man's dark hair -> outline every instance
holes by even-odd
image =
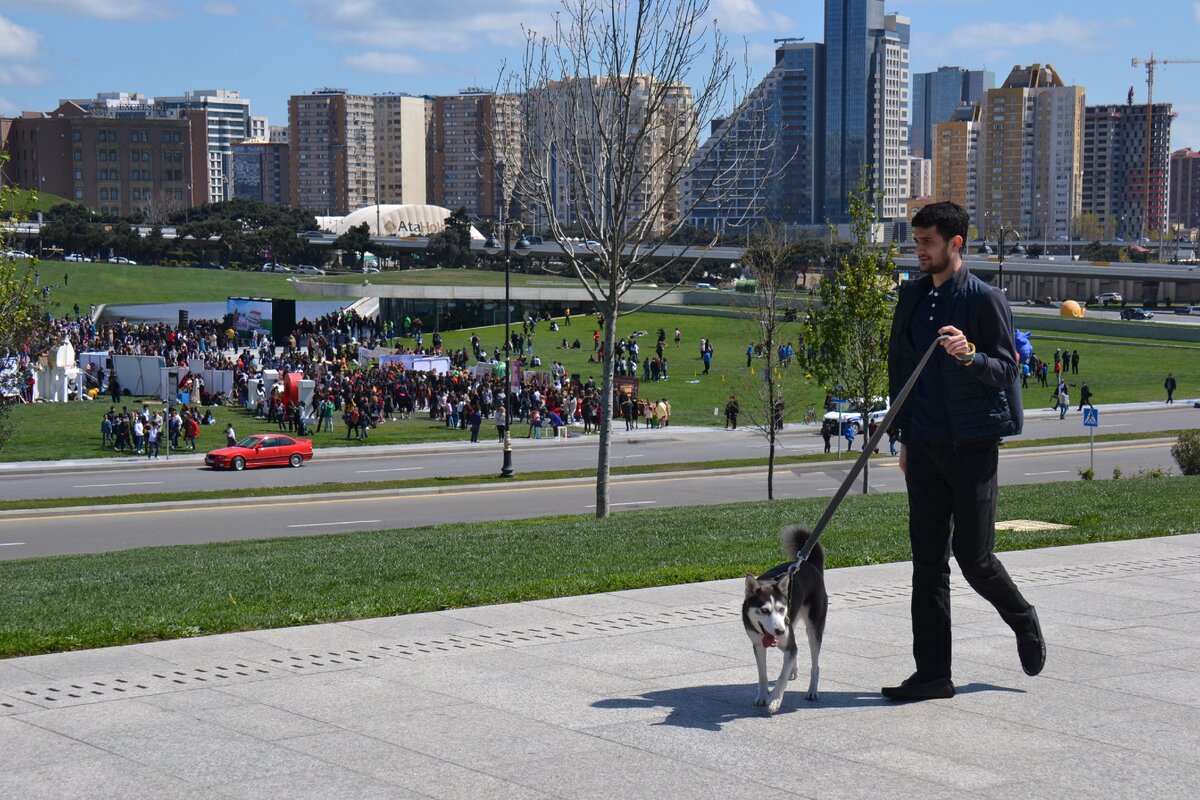
[[[944,201],[923,206],[912,219],[911,226],[915,228],[936,228],[943,239],[948,242],[955,236],[961,236],[965,248],[969,231],[969,217],[965,209],[957,204],[949,201]]]

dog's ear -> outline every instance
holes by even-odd
[[[756,576],[749,572],[746,576],[746,590],[747,594],[755,593],[758,589],[760,584]]]
[[[785,572],[777,581],[777,588],[780,593],[786,596],[789,592],[791,576],[791,572]]]

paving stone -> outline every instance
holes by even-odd
[[[0,797],[24,800],[128,800],[132,798],[152,798],[156,800],[227,800],[229,796],[204,787],[197,786],[117,756],[98,752],[94,758],[70,759],[34,768],[0,772]]]
[[[405,800],[425,798],[429,796],[407,790],[390,783],[324,764],[320,769],[294,773],[278,774],[254,780],[225,784],[216,787],[223,795],[240,800],[275,800],[286,797],[290,800],[327,800],[331,798],[353,798],[357,800]]]
[[[43,729],[16,717],[3,717],[0,722],[0,772],[16,771],[74,761],[93,759],[103,755],[102,751],[88,744],[54,731]]]

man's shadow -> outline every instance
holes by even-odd
[[[765,708],[752,705],[758,687],[752,683],[704,685],[657,690],[630,697],[614,698],[597,701],[592,707],[606,709],[626,709],[665,708],[669,710],[665,719],[654,724],[719,732],[728,723],[742,718],[769,717]],[[801,687],[786,692],[781,707],[776,716],[828,709],[843,709],[889,707],[899,710],[911,704],[887,700],[876,691],[822,691],[817,701],[806,701]],[[985,692],[1024,693],[1024,690],[983,683],[971,683],[955,688],[958,695]]]

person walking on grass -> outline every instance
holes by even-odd
[[[1177,382],[1172,373],[1169,373],[1164,383],[1164,389],[1166,390],[1167,394],[1166,404],[1173,404],[1173,394],[1177,387]]]

